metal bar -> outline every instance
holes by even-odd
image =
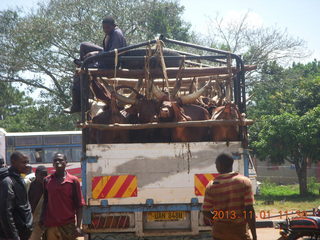
[[[180,54],[188,56],[201,56],[196,54],[195,54],[182,51],[174,49],[173,48],[174,51]],[[226,61],[218,60],[215,61],[222,64],[226,64]],[[207,66],[209,66],[208,64]],[[204,65],[205,67],[205,64]]]
[[[88,107],[88,84],[89,84],[87,71],[80,73],[80,77],[81,107],[81,122],[86,122],[86,111]],[[85,199],[87,199],[87,195],[86,172],[87,167],[86,156],[86,146],[88,134],[88,129],[82,129],[82,152],[81,163],[82,173],[81,171],[82,177],[82,183],[83,183],[82,187],[82,191]]]
[[[164,56],[164,59],[175,60],[185,59],[190,60],[194,60],[192,59],[199,60],[197,59],[209,60],[209,61],[217,59],[225,59],[226,57],[227,56],[219,55],[212,55],[210,56]],[[122,60],[136,61],[137,60],[144,60],[145,58],[145,56],[120,56],[119,59]],[[155,59],[158,57],[154,56],[150,58],[150,60]]]
[[[216,49],[207,47],[204,47],[200,45],[194,44],[189,43],[172,39],[167,38],[162,35],[160,36],[160,40],[161,40],[165,42],[171,43],[179,45],[193,48],[206,51],[213,52],[220,54],[229,54],[235,59],[240,59],[238,60],[242,61],[240,57],[237,55],[233,53],[226,51]]]
[[[289,213],[285,213],[285,212],[282,214],[274,215],[266,217],[263,219],[267,219],[279,217],[285,217],[291,215],[298,215],[304,213],[314,213],[314,210],[307,210],[305,211],[300,211],[300,212],[298,211]]]
[[[237,120],[209,120],[197,121],[175,122],[156,123],[134,124],[101,124],[83,123],[79,124],[78,127],[83,128],[95,128],[105,130],[121,130],[140,129],[163,128],[187,127],[198,127],[221,126],[228,126],[241,125],[239,126],[247,125],[251,125],[255,122],[252,120],[246,119],[248,120],[243,121]]]
[[[94,56],[89,57],[86,59],[84,61],[81,68],[83,69],[87,67],[89,63],[91,63],[100,59],[105,58],[103,57],[114,56],[115,54],[115,50],[111,50],[106,52],[104,51]],[[137,48],[149,45],[149,44],[153,44],[157,42],[157,40],[152,40],[148,41],[136,44],[121,48],[117,49],[118,53],[120,53],[131,50]]]

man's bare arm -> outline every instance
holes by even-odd
[[[257,240],[256,227],[256,220],[255,209],[254,211],[253,205],[249,205],[245,207],[246,214],[246,218],[245,218],[249,226],[250,230],[252,234],[253,240]]]

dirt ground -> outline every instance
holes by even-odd
[[[275,240],[279,238],[280,237],[279,233],[279,229],[269,228],[258,228],[257,231],[258,240]],[[78,238],[78,240],[83,240],[86,238]]]

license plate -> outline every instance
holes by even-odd
[[[186,219],[186,212],[182,211],[167,211],[163,212],[148,212],[147,215],[147,220],[148,222],[159,221],[181,221]]]

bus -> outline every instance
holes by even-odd
[[[65,154],[68,161],[67,168],[68,172],[81,178],[81,169],[80,165],[81,155],[81,143],[82,145],[81,131],[59,131],[37,132],[16,132],[11,133],[7,132],[3,129],[0,129],[0,153],[3,157],[7,165],[9,165],[10,155],[15,151],[20,151],[29,157],[30,163],[34,171],[37,166],[42,165],[48,168],[49,173],[53,173],[52,159],[54,154],[58,152]]]

